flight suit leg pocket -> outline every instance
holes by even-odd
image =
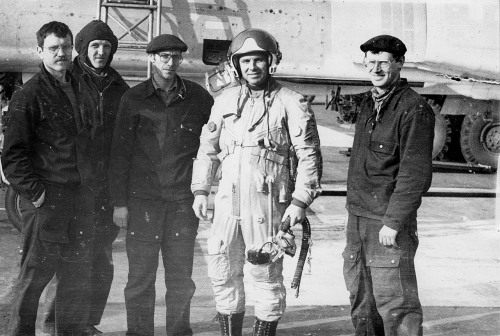
[[[367,255],[367,259],[366,262],[367,266],[371,268],[371,273],[374,297],[388,297],[403,296],[403,288],[401,279],[400,256],[398,255]]]
[[[227,282],[229,278],[229,263],[228,256],[226,252],[226,246],[220,238],[216,236],[213,236],[207,239],[208,269],[208,275],[211,279],[213,285],[221,285]]]

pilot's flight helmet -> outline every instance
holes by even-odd
[[[228,57],[229,64],[236,77],[241,77],[241,74],[239,66],[239,58],[244,54],[252,52],[266,52],[269,56],[269,74],[274,74],[279,63],[282,57],[278,43],[272,35],[261,29],[255,29],[251,28],[240,33],[233,39],[228,51]]]

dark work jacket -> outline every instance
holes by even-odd
[[[66,194],[71,195],[73,190],[80,185],[92,186],[94,183],[91,171],[89,156],[91,123],[88,112],[89,108],[85,100],[81,99],[81,86],[78,80],[68,72],[77,100],[78,110],[76,116],[69,99],[60,86],[59,82],[41,64],[41,70],[20,89],[15,92],[10,103],[8,111],[8,122],[6,126],[4,147],[1,158],[4,174],[15,192],[32,202],[37,200],[45,190],[52,186],[57,189],[63,189]],[[70,212],[59,213],[59,222],[64,222],[46,232],[46,240],[58,242],[67,242],[67,233],[69,222],[73,216]],[[80,235],[87,236],[92,233],[85,229],[76,229]],[[46,194],[47,205],[56,200],[48,200],[52,192]],[[43,210],[43,205],[40,209],[44,214],[51,209]]]
[[[409,87],[405,79],[401,79],[396,85],[395,91],[382,106],[378,123],[376,120],[376,112],[371,94],[367,94],[361,105],[360,113],[357,118],[354,141],[350,158],[347,185],[347,210],[352,214],[374,219],[382,220],[383,224],[397,231],[409,220],[416,217],[417,210],[421,203],[421,197],[429,189],[432,178],[432,153],[435,117],[433,111],[422,97]]]
[[[128,90],[123,96],[115,128],[112,146],[110,174],[110,192],[113,206],[127,206],[129,197],[152,200],[175,201],[192,197],[190,189],[193,162],[199,146],[199,139],[203,126],[208,120],[213,103],[213,99],[203,87],[189,80],[183,80],[186,89],[178,76],[178,92],[182,97],[177,96],[167,107],[150,79]]]
[[[77,56],[74,61],[73,74],[82,78],[82,88],[92,106],[91,113],[91,118],[93,127],[91,132],[92,144],[91,148],[92,158],[92,170],[99,182],[98,190],[94,192],[98,198],[101,194],[108,195],[108,173],[112,139],[116,118],[119,108],[121,98],[125,92],[129,89],[128,85],[118,73],[112,68],[108,66],[106,79],[102,82],[102,87],[98,87],[88,72],[83,69]]]

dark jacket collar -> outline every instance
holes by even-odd
[[[184,97],[189,93],[192,85],[190,81],[184,80],[182,80],[176,73],[176,77],[175,79],[177,84],[176,93]],[[153,83],[153,77],[151,77],[145,82],[145,87],[143,93],[144,98],[145,98],[151,95],[156,92],[156,89],[154,84]]]
[[[393,108],[398,103],[404,92],[410,88],[408,84],[407,79],[403,78],[401,78],[397,83],[391,98],[388,99],[388,104],[390,104]]]
[[[41,70],[40,72],[42,80],[46,81],[51,87],[60,87],[60,84],[58,80],[48,71],[44,65],[43,61],[39,66]],[[71,74],[69,70],[67,70],[65,75],[67,80],[71,82],[73,86],[75,84],[75,80],[73,76]]]
[[[404,92],[410,88],[408,84],[407,79],[403,78],[400,78],[397,83],[396,83],[393,91],[386,101],[387,102],[383,105],[385,106],[389,105],[389,104],[393,106],[398,103],[399,100]],[[366,93],[365,99],[367,99],[369,104],[373,105],[374,104],[372,96],[371,91],[370,91]]]
[[[95,75],[93,72],[89,71],[86,70],[80,63],[81,60],[77,57],[74,58],[72,72],[73,72],[78,75],[86,76],[90,78]],[[120,85],[123,86],[127,85],[126,83],[116,70],[110,66],[106,68],[107,74],[106,76],[108,77]]]

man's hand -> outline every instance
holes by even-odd
[[[128,216],[129,216],[127,207],[115,207],[114,209],[113,218],[113,222],[118,226],[124,229],[127,229],[128,225]]]
[[[282,218],[282,222],[284,222],[288,216],[289,218],[290,216],[290,226],[292,227],[299,223],[303,221],[305,217],[305,209],[304,209],[293,204],[290,204],[285,211],[285,212]]]
[[[390,247],[391,246],[397,248],[399,247],[396,242],[396,237],[398,233],[398,231],[392,229],[385,225],[384,225],[379,232],[379,240],[380,244]]]
[[[192,207],[196,216],[200,219],[202,220],[206,220],[208,219],[207,214],[208,200],[208,196],[204,195],[196,195]]]

